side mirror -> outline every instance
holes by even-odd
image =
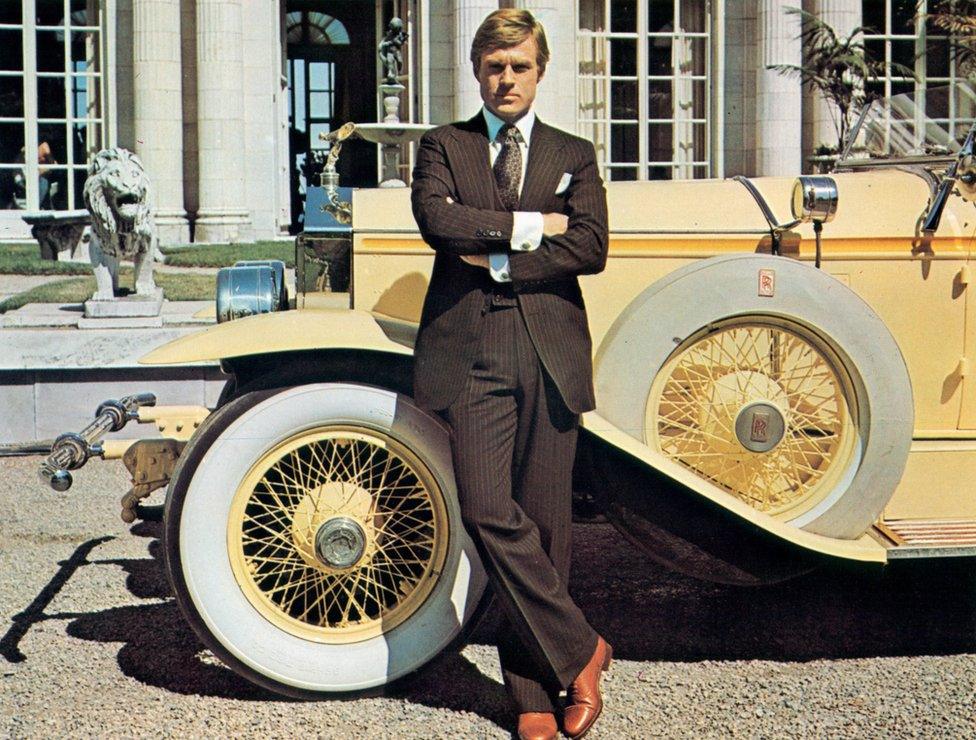
[[[825,223],[831,221],[835,216],[839,199],[837,186],[835,181],[832,177],[824,176],[799,176],[794,183],[791,200],[792,213],[795,218],[803,222],[813,222]]]

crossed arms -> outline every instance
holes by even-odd
[[[576,157],[570,158],[572,169],[564,206],[565,222],[556,214],[544,214],[543,237],[537,249],[530,251],[512,250],[513,213],[506,211],[478,208],[461,204],[452,169],[440,138],[428,134],[420,142],[413,176],[412,193],[413,212],[424,240],[435,250],[463,258],[478,255],[505,252],[509,258],[512,283],[542,282],[564,279],[577,275],[601,272],[605,265],[608,245],[606,196],[591,143],[575,140]]]

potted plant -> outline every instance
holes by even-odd
[[[798,77],[802,83],[818,93],[827,103],[837,136],[836,144],[821,143],[810,161],[821,172],[829,171],[843,147],[857,113],[876,96],[867,89],[866,83],[873,78],[883,75],[889,69],[903,75],[915,78],[914,71],[902,65],[874,59],[866,52],[863,35],[873,29],[865,26],[858,26],[845,36],[838,34],[833,27],[812,13],[791,6],[785,12],[800,16],[801,26],[800,39],[803,57],[803,65],[786,64],[768,65],[770,69],[787,76]]]

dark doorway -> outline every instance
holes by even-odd
[[[376,120],[376,49],[375,4],[369,0],[288,0],[286,7],[287,70],[289,94],[289,145],[291,212],[291,233],[299,233],[303,227],[303,215],[306,187],[317,184],[328,145],[319,139],[319,134],[331,131],[347,122],[368,122]],[[342,186],[371,187],[377,185],[377,153],[375,145],[355,140],[344,145],[338,168]]]

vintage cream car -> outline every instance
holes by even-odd
[[[969,359],[976,350],[976,303],[970,287],[976,222],[972,136],[959,148],[937,111],[924,120],[908,98],[881,102],[862,117],[856,141],[888,159],[844,158],[832,178],[772,178],[608,184],[611,247],[605,272],[581,279],[593,337],[597,409],[583,416],[576,478],[628,538],[674,569],[727,583],[761,585],[842,560],[881,565],[894,558],[976,555],[976,386]],[[70,470],[93,454],[123,456],[135,482],[123,515],[132,521],[142,497],[168,483],[163,523],[166,564],[178,603],[199,637],[234,670],[275,691],[302,697],[367,689],[404,677],[465,637],[485,593],[486,576],[459,519],[447,428],[410,401],[411,348],[434,254],[419,237],[405,189],[371,189],[351,194],[351,228],[339,225],[348,212],[335,192],[318,191],[338,219],[330,230],[301,236],[295,308],[286,311],[281,265],[243,265],[224,274],[219,313],[229,320],[156,349],[143,362],[169,364],[218,359],[232,379],[216,409],[153,408],[149,394],[103,404],[92,427],[58,441],[43,473],[60,490],[70,485]],[[350,306],[334,308],[335,294],[323,293],[322,255],[339,251],[351,245]],[[157,422],[164,439],[112,445],[96,439],[130,419]],[[974,100],[956,92],[953,111],[974,110]]]

